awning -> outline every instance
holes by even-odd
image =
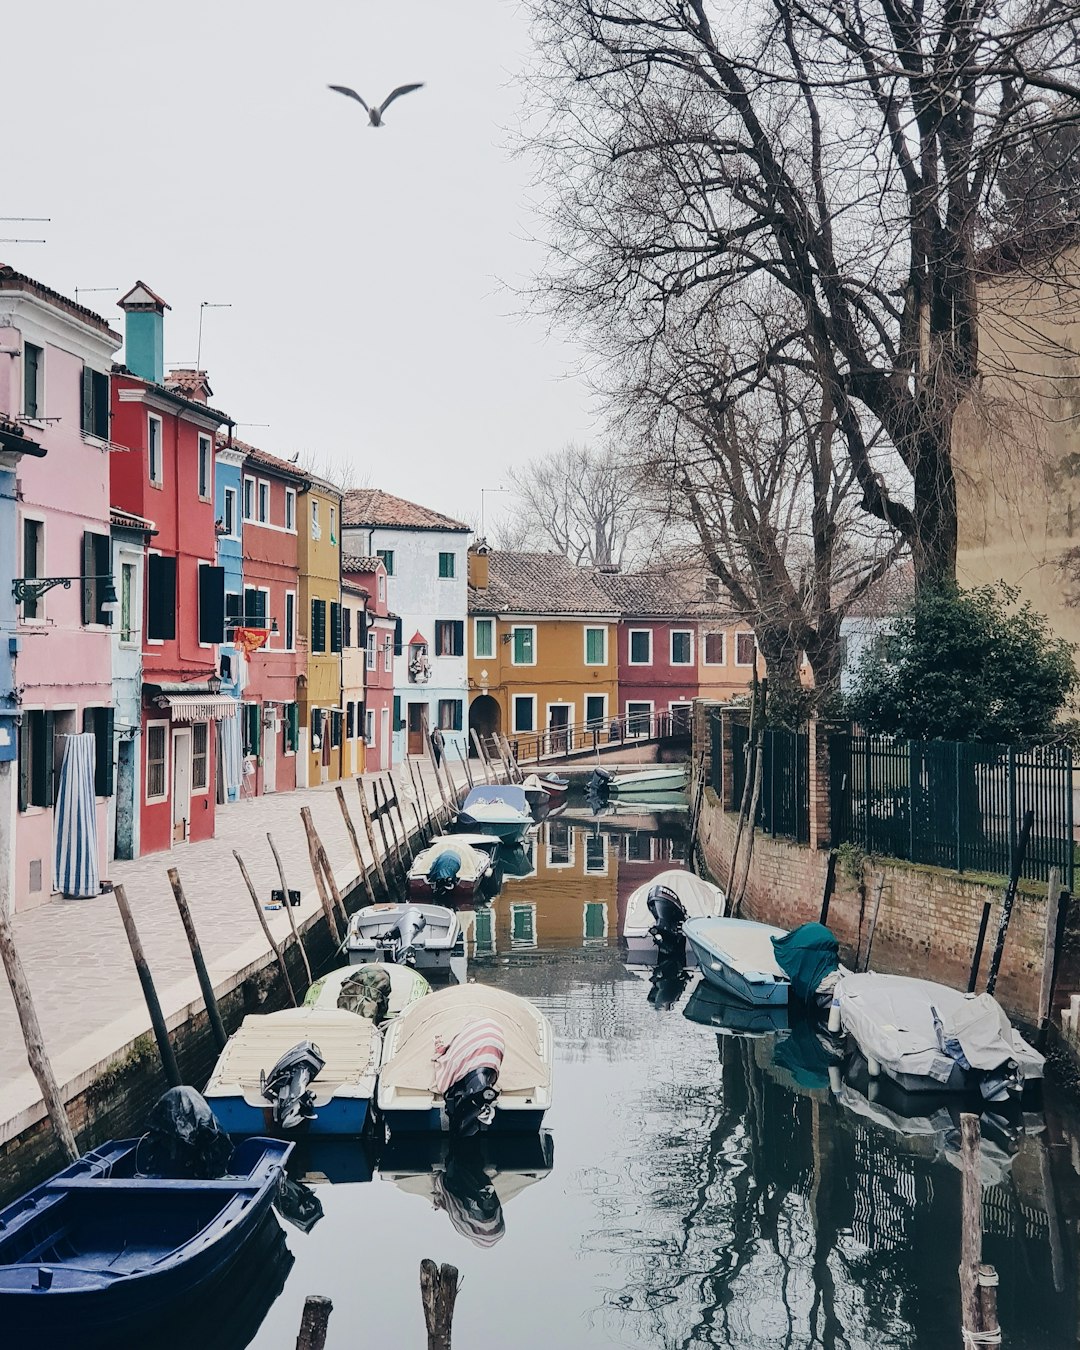
[[[235,717],[239,701],[228,695],[188,694],[163,694],[157,696],[154,701],[161,708],[168,709],[173,720],[181,722],[196,722]]]

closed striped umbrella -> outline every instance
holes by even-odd
[[[95,801],[95,736],[91,733],[67,735],[55,808],[55,876],[57,889],[68,898],[85,898],[99,894],[97,819]]]

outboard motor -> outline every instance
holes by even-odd
[[[685,955],[685,941],[683,926],[688,917],[687,911],[676,893],[669,887],[657,884],[649,891],[646,902],[655,922],[648,931],[658,949],[658,959],[665,960]]]
[[[602,803],[606,803],[609,793],[612,774],[601,768],[595,768],[591,774],[586,785],[586,792],[590,799],[594,798]]]
[[[316,1118],[313,1093],[308,1090],[308,1084],[315,1079],[326,1063],[318,1048],[313,1042],[305,1040],[299,1043],[282,1055],[268,1075],[260,1072],[260,1086],[263,1096],[273,1104],[273,1118],[276,1125],[283,1130],[295,1129],[304,1122]]]
[[[461,856],[454,850],[443,850],[435,859],[427,874],[427,879],[435,895],[451,894],[455,889],[461,868]]]
[[[380,942],[388,950],[390,958],[394,963],[414,965],[415,961],[414,947],[419,936],[426,927],[426,917],[418,907],[410,905],[406,908],[397,924]]]
[[[171,1089],[161,1096],[149,1114],[146,1133],[138,1146],[137,1167],[143,1175],[172,1180],[201,1180],[221,1178],[226,1174],[233,1150],[231,1142],[204,1098],[192,1087],[180,1086]]]
[[[494,1119],[497,1099],[499,1095],[498,1082],[505,1051],[505,1037],[501,1026],[491,1018],[478,1018],[461,1029],[446,1046],[436,1045],[435,1087],[444,1099],[451,1135],[470,1136],[490,1126]]]

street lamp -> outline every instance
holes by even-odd
[[[97,574],[88,576],[70,577],[20,578],[13,579],[12,590],[16,602],[22,604],[28,602],[35,603],[47,592],[58,585],[69,590],[73,582],[105,582],[102,599],[98,607],[100,612],[111,613],[119,609],[113,574]]]

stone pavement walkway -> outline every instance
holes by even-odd
[[[289,886],[302,892],[302,905],[294,911],[298,925],[323,913],[314,884],[300,809],[308,806],[343,895],[359,881],[355,858],[332,783],[323,786],[246,800],[218,808],[216,838],[110,866],[109,880],[124,885],[169,1028],[184,1022],[192,1005],[201,1009],[202,1002],[187,942],[167,875],[170,866],[179,872],[212,981],[219,995],[236,984],[252,966],[264,964],[269,948],[232,852],[239,850],[260,897],[281,886],[266,835],[269,830],[281,855]],[[151,1029],[148,1014],[113,894],[86,900],[57,899],[15,916],[12,926],[56,1078],[66,1099],[75,1096],[134,1040]],[[37,1084],[28,1066],[15,1007],[6,981],[0,979],[0,1145],[45,1114]],[[355,779],[342,783],[365,861],[370,863]],[[406,793],[411,792],[408,771],[394,769],[407,826],[416,829]],[[291,931],[285,910],[265,913],[276,940],[282,943]],[[420,769],[432,808],[441,803],[430,764],[412,761]],[[453,778],[460,784],[465,774],[460,763],[450,765]]]

